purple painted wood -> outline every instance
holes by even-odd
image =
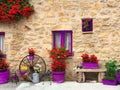
[[[1,35],[5,36],[5,32],[0,32],[0,36]]]
[[[69,55],[72,56],[73,55],[72,50],[72,30],[60,30],[58,31],[57,29],[56,31],[52,31],[53,35],[53,47],[57,46],[56,45],[56,35],[58,32],[61,36],[61,43],[60,41],[61,46],[64,46],[65,42],[65,35],[66,33],[70,33],[70,38],[71,36],[70,41],[70,50]]]
[[[93,30],[93,19],[89,18],[85,18],[83,19],[82,20],[82,32],[92,32]]]

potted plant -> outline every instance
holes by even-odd
[[[29,48],[28,50],[29,56],[29,60],[34,60],[35,50],[33,48]]]
[[[104,79],[102,80],[103,84],[108,85],[117,85],[116,74],[116,61],[109,61],[111,62],[107,62],[105,65],[106,69],[107,69]]]
[[[8,68],[9,66],[7,62],[6,63],[5,58],[2,57],[3,55],[2,51],[0,49],[0,84],[7,83],[9,79],[9,72]]]
[[[117,73],[116,78],[119,84],[120,82],[120,65],[117,65],[117,70],[116,68]]]
[[[52,68],[53,81],[59,83],[64,82],[65,73],[66,65],[65,59],[68,57],[69,53],[69,52],[67,49],[66,51],[64,47],[57,48],[55,47],[51,50],[49,50],[50,58],[52,59],[51,70]]]
[[[93,54],[94,55],[89,55],[85,53],[86,54],[82,54],[81,58],[82,56],[82,68],[91,69],[99,68],[98,67],[98,61],[97,57]]]

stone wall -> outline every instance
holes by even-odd
[[[33,47],[31,48],[35,48],[37,54],[41,56],[45,59],[45,61],[47,64],[47,69],[49,69],[51,60],[50,61],[48,53],[46,49],[51,49],[52,45],[52,35],[51,31],[54,30],[72,30],[73,32],[73,49],[74,55],[67,60],[67,67],[66,80],[75,80],[75,74],[73,70],[73,69],[75,65],[79,65],[81,62],[81,56],[83,53],[94,54],[99,58],[101,64],[104,65],[106,61],[111,60],[116,60],[120,63],[120,32],[120,0],[30,0],[31,4],[35,5],[34,6],[35,11],[32,15],[28,20],[24,19],[16,23],[12,24],[0,24],[0,31],[6,32],[5,33],[5,52],[7,55],[7,60],[9,61],[11,69],[15,70],[15,66],[18,70],[18,66],[23,57],[27,55],[28,48]],[[83,18],[93,18],[93,34],[83,34],[81,29],[81,19]]]

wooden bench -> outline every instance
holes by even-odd
[[[105,68],[100,68],[96,69],[75,69],[75,71],[77,74],[77,81],[80,82],[85,82],[86,80],[86,79],[85,73],[88,72],[92,72],[90,73],[95,72],[99,73],[98,74],[98,82],[102,82],[102,80],[104,77],[106,70]]]

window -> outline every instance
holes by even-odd
[[[4,32],[0,32],[0,49],[3,53],[4,51],[4,39],[5,33]]]
[[[65,31],[53,31],[53,46],[59,48],[61,46],[63,46],[67,49],[65,50],[69,50],[69,55],[72,56],[72,31],[71,30],[67,31],[69,30]]]

